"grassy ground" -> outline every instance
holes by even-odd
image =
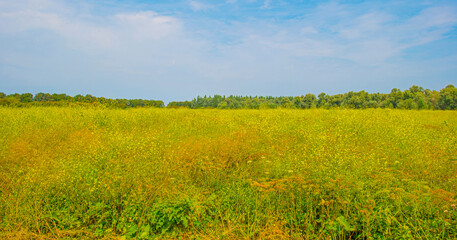
[[[225,110],[149,109],[117,110],[65,108],[0,108],[0,239],[94,239],[171,239],[453,239],[457,239],[457,111],[410,111],[374,109],[366,110]]]

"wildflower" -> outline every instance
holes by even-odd
[[[448,210],[444,210],[444,213],[448,213],[449,211]]]

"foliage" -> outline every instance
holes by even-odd
[[[346,108],[355,109],[378,108],[417,109],[437,109],[448,110],[457,109],[457,89],[451,84],[439,92],[426,89],[415,85],[404,91],[394,88],[390,94],[374,93],[371,94],[364,91],[354,92],[350,92],[343,94],[329,95],[322,93],[317,97],[313,94],[306,94],[305,96],[285,97],[232,96],[225,96],[215,95],[212,97],[197,97],[191,101],[179,102],[172,102],[167,105],[171,108],[182,107],[195,108],[206,108],[237,109],[241,108],[248,109],[283,108],[310,109],[311,108]]]
[[[355,109],[378,108],[413,109],[431,109],[452,110],[457,109],[457,89],[452,85],[447,86],[439,92],[426,89],[413,85],[412,87],[404,91],[394,88],[389,94],[375,93],[370,94],[364,91],[354,92],[352,91],[344,94],[328,95],[324,93],[319,94],[317,97],[313,94],[307,94],[304,96],[286,97],[236,96],[231,95],[227,97],[219,95],[199,97],[199,96],[191,101],[173,101],[167,104],[167,108],[190,108],[194,109],[205,108],[234,109],[273,109],[277,108],[298,109],[323,108],[327,109],[332,108],[344,108]],[[91,95],[77,95],[73,97],[65,94],[59,94],[39,93],[34,96],[30,93],[18,94],[18,93],[7,95],[0,92],[0,106],[20,107],[29,106],[99,106],[113,108],[164,107],[164,102],[160,100],[126,99],[112,99],[101,97],[95,97]]]
[[[456,88],[452,85],[448,85],[448,86],[440,91],[439,105],[441,109],[446,109],[453,110],[457,109],[457,88]]]
[[[34,96],[30,93],[18,94],[18,93],[7,95],[3,93],[0,93],[0,106],[19,107],[42,106],[95,106],[113,108],[127,108],[150,107],[155,107],[159,108],[165,106],[162,100],[125,99],[112,99],[101,97],[95,97],[89,94],[85,96],[79,95],[73,97],[65,94],[59,94],[39,93]]]

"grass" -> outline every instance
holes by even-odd
[[[457,239],[457,111],[410,111],[382,109],[354,110],[221,110],[152,109],[113,110],[92,108],[0,108],[0,239],[285,239]]]

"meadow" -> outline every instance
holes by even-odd
[[[329,239],[457,239],[457,111],[448,111],[373,109],[359,110],[331,109],[290,110],[284,109],[264,110],[122,109],[54,107],[0,108],[0,239]]]

